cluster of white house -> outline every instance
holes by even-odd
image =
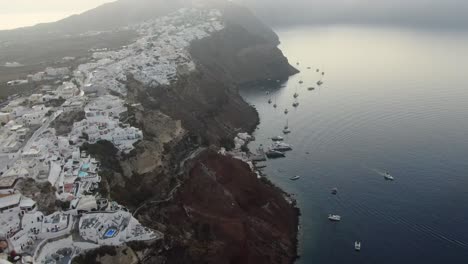
[[[111,142],[121,151],[126,153],[132,150],[135,143],[143,138],[143,134],[142,131],[125,123],[121,122],[121,115],[127,111],[123,100],[115,96],[109,95],[104,95],[97,98],[86,106],[84,109],[86,118],[81,121],[74,123],[72,131],[70,135],[75,138],[84,136],[88,142],[95,143],[101,140],[105,140]]]
[[[96,143],[102,140],[112,142],[120,152],[127,153],[134,149],[134,144],[143,138],[142,131],[127,124],[124,115],[127,111],[124,100],[112,94],[126,95],[125,82],[129,73],[138,81],[149,87],[168,85],[177,80],[179,75],[188,73],[196,69],[188,51],[190,42],[206,37],[224,28],[221,11],[216,10],[182,9],[168,16],[132,26],[141,36],[135,42],[118,50],[94,49],[90,62],[80,65],[72,72],[67,68],[47,68],[43,71],[28,76],[27,80],[11,81],[9,85],[39,82],[42,86],[39,93],[12,100],[0,111],[0,199],[0,252],[13,252],[32,255],[36,263],[43,263],[50,259],[51,254],[61,248],[59,241],[80,251],[98,245],[119,245],[130,240],[150,240],[160,238],[161,234],[144,227],[123,207],[100,196],[98,189],[101,180],[98,161],[82,150],[82,143]],[[69,202],[69,207],[49,215],[39,212],[35,201],[24,196],[15,189],[18,182],[29,178],[42,182],[48,182],[54,187],[56,199],[65,203]],[[84,119],[74,123],[70,133],[60,137],[50,125],[59,115],[75,110],[85,111]],[[74,241],[70,234],[77,225],[81,242]],[[64,61],[74,60],[74,57],[64,57]]]
[[[211,34],[224,28],[219,11],[215,10],[182,9],[170,15],[133,26],[132,28],[140,33],[141,37],[133,43],[118,50],[95,52],[93,56],[94,61],[79,66],[75,76],[87,76],[83,82],[84,90],[90,92],[105,93],[107,89],[122,94],[126,94],[125,82],[128,74],[148,87],[155,87],[169,84],[177,79],[177,75],[190,72],[195,69],[195,65],[190,56],[188,49],[191,41],[209,36]]]

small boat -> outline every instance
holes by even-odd
[[[335,195],[338,193],[338,189],[336,187],[332,189],[331,192],[334,196]]]
[[[294,93],[293,97],[296,98],[300,95],[298,93]]]
[[[295,181],[300,179],[300,176],[298,175],[295,176],[290,178],[290,180]]]
[[[320,73],[322,74],[323,77],[325,74],[325,72]]]
[[[270,98],[268,101],[268,104],[271,104],[272,102],[272,100]]]
[[[308,87],[309,92],[310,91],[315,90],[315,88],[313,87]]]
[[[300,102],[295,102],[291,105],[294,107],[298,107],[299,103]]]
[[[329,214],[328,219],[331,221],[339,221],[341,220],[341,216],[337,215],[335,215]]]
[[[276,108],[277,106],[276,102],[274,105],[273,103],[273,107]]]
[[[301,63],[297,62],[296,65],[299,65]]]
[[[288,144],[281,142],[276,142],[272,144],[271,149],[277,151],[283,152],[292,150],[292,146]]]
[[[288,109],[285,109],[284,112],[286,114],[288,114]]]
[[[270,94],[270,91],[266,91],[266,95]]]
[[[265,155],[269,158],[278,158],[285,157],[285,153],[283,152],[272,150],[271,149],[267,151],[266,150]]]
[[[284,138],[280,136],[276,136],[271,138],[273,142],[274,141],[283,141]]]
[[[393,181],[394,179],[393,175],[392,177],[387,171],[384,175],[385,180]]]
[[[317,83],[318,86],[321,86],[323,83],[323,81],[319,80]]]
[[[316,69],[317,74],[320,70],[318,69]]]
[[[304,82],[301,80],[300,79],[299,84],[302,84]]]
[[[288,121],[287,119],[286,125],[284,127],[283,132],[284,134],[288,134],[292,132],[291,131],[288,126]]]
[[[307,67],[307,69],[311,69],[311,67]]]
[[[356,251],[360,251],[361,249],[361,242],[357,241],[355,241],[354,246],[354,247]]]

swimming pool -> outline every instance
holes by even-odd
[[[110,238],[115,236],[117,232],[118,231],[114,228],[111,228],[107,230],[104,235],[104,238]]]
[[[88,175],[88,173],[83,171],[80,171],[78,174],[79,177],[87,177]]]

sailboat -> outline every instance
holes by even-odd
[[[296,99],[295,102],[291,105],[294,107],[298,107],[299,105],[299,103]]]
[[[291,133],[291,132],[288,125],[288,121],[287,119],[286,125],[284,127],[283,132],[284,134],[288,134]]]

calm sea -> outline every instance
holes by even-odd
[[[299,241],[301,258],[297,263],[305,264],[314,263],[468,263],[468,34],[457,32],[436,32],[391,28],[337,27],[290,28],[277,30],[282,42],[281,48],[291,63],[302,71],[278,88],[266,87],[243,92],[244,98],[258,109],[262,121],[255,135],[257,140],[249,145],[253,149],[260,144],[271,144],[270,137],[279,135],[287,120],[292,131],[284,140],[295,148],[284,159],[270,160],[265,171],[268,178],[288,192],[295,194],[302,212]],[[330,213],[342,215],[341,223],[330,223],[327,218]],[[354,243],[357,239],[362,242],[362,252],[354,252]],[[292,107],[293,93],[299,93],[297,110]],[[383,173],[388,171],[396,179],[392,182],[384,180]],[[315,84],[322,77],[316,70],[325,71],[322,87]],[[279,105],[276,110],[266,101],[270,98]],[[329,192],[334,186],[339,189],[338,195],[334,196]],[[298,174],[302,178],[296,182],[288,179]],[[315,87],[314,92],[306,89],[311,86]],[[289,114],[283,114],[285,108],[289,108]]]

